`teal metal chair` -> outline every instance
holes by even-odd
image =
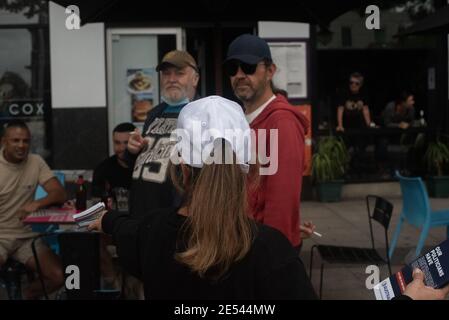
[[[26,269],[24,264],[23,264],[10,258],[0,267],[0,286],[6,288],[7,295],[9,300],[23,300],[22,291],[22,276],[27,275],[28,282],[30,282],[34,279],[33,273]]]
[[[396,176],[399,180],[402,194],[402,203],[403,201],[402,211],[390,246],[389,257],[392,258],[404,221],[422,230],[419,239],[415,252],[415,258],[418,257],[425,243],[430,228],[434,227],[445,226],[447,227],[447,238],[449,238],[449,209],[445,210],[433,211],[430,206],[428,194],[424,184],[420,177],[402,177],[398,171],[396,171]]]
[[[41,224],[37,225],[32,225],[32,231],[40,233],[51,233],[57,230],[57,225],[53,224]],[[54,237],[49,237],[43,240],[45,241],[55,253],[59,253],[59,247],[57,239],[53,236]],[[38,185],[35,194],[35,200],[40,199],[48,195],[42,186]],[[60,172],[54,172],[55,176],[60,182],[65,187],[65,177],[64,173]]]
[[[33,275],[31,272],[27,271],[24,265],[10,258],[0,268],[0,286],[5,287],[9,300],[22,300],[22,277],[26,274],[29,282],[33,279]],[[33,231],[45,234],[55,231],[57,225],[51,224],[44,224],[40,225],[33,225],[32,228]],[[57,253],[59,253],[59,245],[55,236],[46,239],[46,243]],[[45,197],[47,193],[45,191],[41,186],[38,186],[35,193],[35,199],[37,200]],[[64,187],[65,184],[65,175],[61,172],[55,172],[55,175]],[[40,237],[36,237],[33,241],[33,247],[32,245],[33,255],[36,255],[34,244],[35,240]]]
[[[35,200],[38,200],[46,196],[47,194],[45,190],[44,190],[42,186],[38,185],[38,186],[35,193]],[[55,176],[60,182],[64,187],[65,185],[65,177],[64,173],[60,172],[54,172]]]

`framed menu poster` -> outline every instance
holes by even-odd
[[[290,99],[308,98],[307,73],[307,41],[295,41],[293,42],[268,42],[271,52],[273,60],[277,67],[277,70],[273,80],[275,86],[286,91]]]

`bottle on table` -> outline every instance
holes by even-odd
[[[87,194],[86,185],[84,179],[82,175],[80,175],[76,183],[77,187],[76,192],[76,201],[75,206],[78,211],[86,210],[87,206]]]
[[[105,185],[103,192],[101,201],[105,204],[107,210],[111,210],[115,209],[114,202],[114,198],[112,192],[111,187],[108,181],[107,182],[106,180]]]

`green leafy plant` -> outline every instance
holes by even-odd
[[[449,147],[438,139],[434,142],[430,142],[424,155],[424,161],[426,162],[429,172],[436,172],[438,176],[443,176],[444,172],[444,166],[449,163]]]
[[[340,137],[328,136],[320,139],[317,145],[316,151],[312,158],[312,175],[315,181],[319,183],[338,179],[342,178],[346,171],[347,166],[349,162],[349,153],[343,140]]]

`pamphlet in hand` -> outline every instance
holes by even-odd
[[[100,213],[106,209],[104,202],[99,202],[93,206],[79,213],[73,215],[73,218],[80,228],[88,225],[98,218],[100,215]]]
[[[441,288],[449,284],[449,240],[446,240],[422,256],[411,262],[411,264],[407,265],[398,272],[390,277],[382,281],[373,288],[377,300],[389,300],[402,294],[405,290],[406,285],[413,280],[412,273],[413,273],[413,269],[418,268],[424,273],[426,285],[435,288]]]

